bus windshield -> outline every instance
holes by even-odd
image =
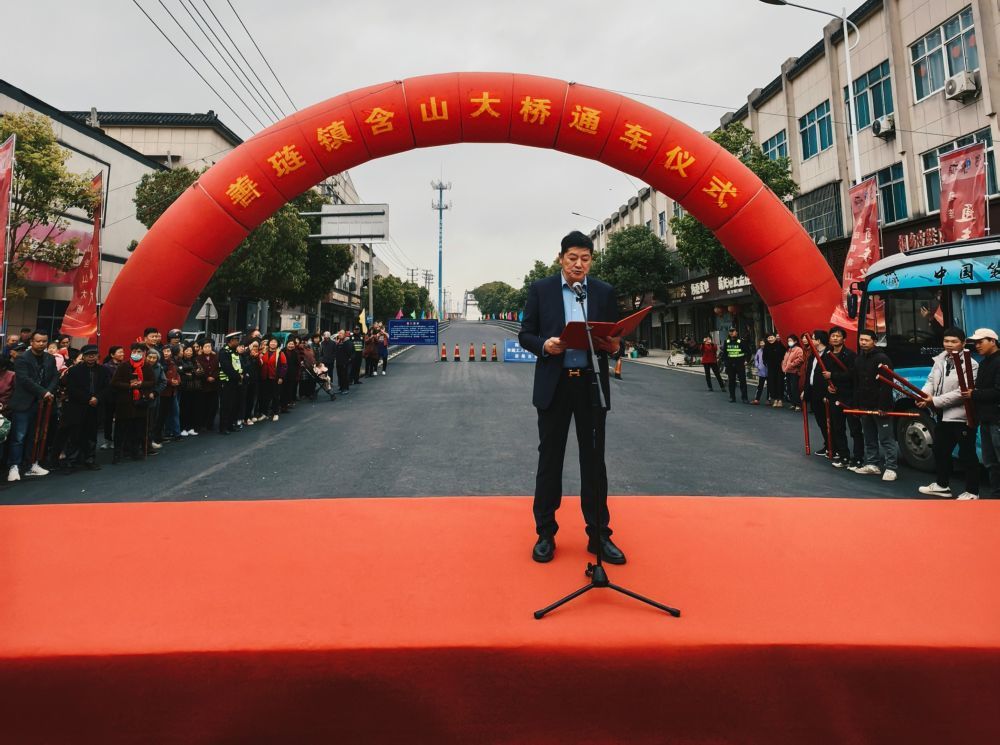
[[[933,286],[882,292],[866,297],[863,327],[875,330],[878,336],[878,346],[884,348],[896,368],[931,366],[931,358],[943,350],[942,341],[944,329],[955,325],[969,333],[980,327],[991,327],[1000,316],[1000,286],[993,284],[974,286]]]

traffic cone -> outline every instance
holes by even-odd
[[[447,350],[446,344],[442,342],[440,361],[448,361]]]
[[[476,359],[474,344],[470,343],[469,356],[469,361],[475,361]]]
[[[482,344],[481,353],[481,361],[487,361],[487,353],[486,344],[484,343]]]
[[[492,352],[491,361],[498,361],[497,346],[498,345],[494,344],[492,346]]]
[[[460,349],[458,344],[455,345],[454,354],[454,361],[461,361],[461,356]]]
[[[622,379],[622,371],[623,361],[621,357],[619,357],[616,363],[614,370],[614,377],[617,379]]]

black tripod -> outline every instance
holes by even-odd
[[[561,606],[595,588],[608,588],[660,609],[676,618],[681,616],[680,610],[657,602],[611,582],[602,563],[602,552],[598,536],[597,564],[588,562],[585,575],[590,578],[590,583],[584,586],[544,608],[534,612],[534,619],[541,619],[549,612]],[[581,307],[592,361],[591,382],[596,389],[595,406],[603,410],[608,408],[600,382],[591,332],[584,305],[586,291],[581,283],[575,283],[572,288]],[[592,447],[597,448],[597,421],[595,417],[592,432]]]

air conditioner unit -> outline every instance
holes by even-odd
[[[886,115],[875,120],[872,124],[872,133],[876,138],[889,139],[895,136],[895,128],[894,117],[891,115]]]
[[[964,100],[970,97],[976,96],[979,92],[979,87],[974,74],[968,71],[964,71],[947,79],[945,86],[945,97],[950,100]]]

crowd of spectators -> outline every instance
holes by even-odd
[[[51,471],[100,470],[100,451],[110,451],[110,464],[158,456],[166,443],[211,433],[229,435],[249,427],[278,421],[301,401],[347,394],[365,378],[387,375],[389,338],[381,323],[369,329],[295,335],[265,335],[255,328],[227,334],[221,347],[205,336],[186,342],[180,329],[172,329],[165,338],[157,328],[146,328],[142,337],[127,347],[111,346],[101,361],[96,344],[74,349],[70,336],[51,340],[45,331],[26,328],[6,338],[0,360],[0,458],[7,483],[48,475]]]

